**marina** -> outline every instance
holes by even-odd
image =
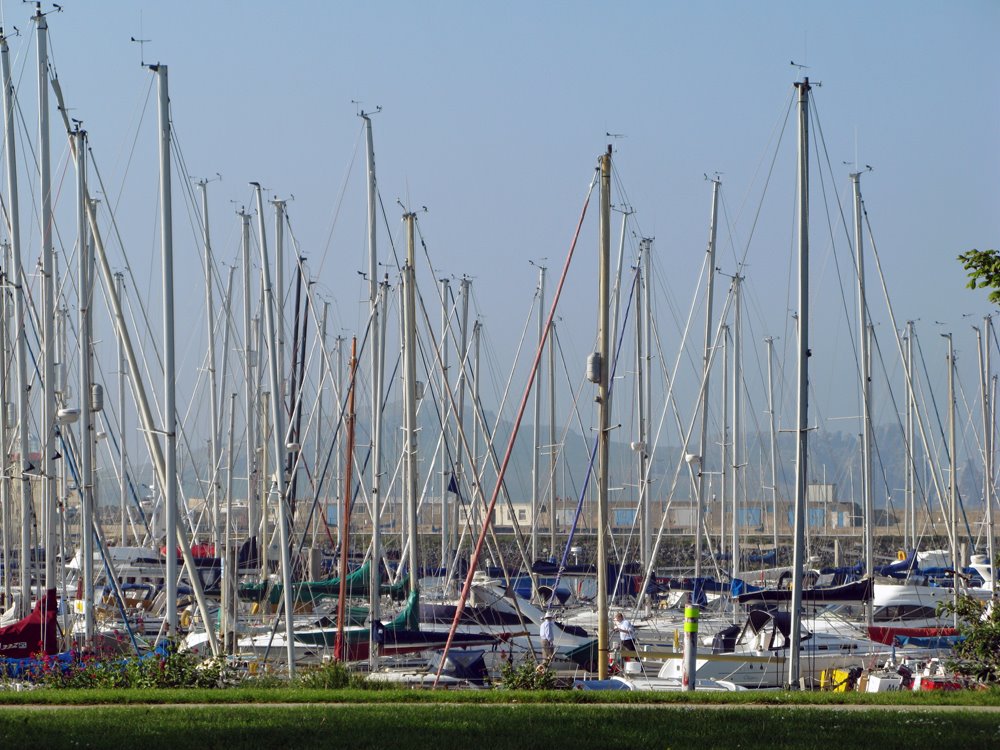
[[[37,2],[0,30],[0,76],[3,80],[3,303],[0,307],[0,683],[30,690],[38,674],[101,664],[125,673],[176,659],[225,683],[346,679],[357,685],[458,690],[513,689],[733,693],[750,691],[913,692],[984,687],[992,678],[955,658],[978,624],[996,616],[995,328],[992,308],[956,320],[950,296],[920,299],[909,273],[932,260],[901,251],[919,216],[904,221],[837,108],[845,103],[809,64],[791,62],[768,94],[776,120],[746,141],[768,173],[705,171],[686,181],[682,199],[658,225],[649,169],[627,134],[603,130],[540,181],[528,141],[503,182],[505,227],[449,223],[453,204],[423,198],[418,171],[397,184],[407,123],[389,104],[349,100],[327,134],[302,111],[284,122],[308,137],[326,180],[280,185],[269,148],[250,149],[231,179],[203,145],[205,132],[256,131],[271,115],[230,123],[235,104],[210,111],[184,105],[186,85],[201,91],[185,60],[176,67],[141,30],[120,43],[133,59],[134,118],[107,135],[76,62],[63,57],[64,20],[89,11]],[[437,166],[456,194],[499,180],[456,154]],[[537,181],[555,196],[537,215],[527,207]],[[960,244],[943,250],[961,281]],[[738,103],[725,102],[726,120],[739,119]],[[984,294],[965,290],[972,310]],[[854,137],[854,160],[839,158]]]

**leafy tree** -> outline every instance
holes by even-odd
[[[973,249],[958,255],[958,259],[962,264],[969,277],[967,287],[971,289],[984,288],[990,288],[989,300],[995,304],[1000,305],[1000,252],[993,250],[979,251],[981,250]]]
[[[957,607],[955,602],[943,602],[939,604],[939,612],[945,614],[958,613],[958,629],[962,639],[953,649],[953,658],[947,663],[958,674],[968,676],[989,684],[1000,684],[1000,606],[995,602],[986,603],[967,595],[963,595],[958,598]]]

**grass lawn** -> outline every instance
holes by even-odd
[[[723,694],[486,691],[329,690],[249,687],[232,689],[94,690],[42,689],[22,692],[0,691],[0,749],[28,743],[36,747],[153,748],[292,748],[296,750],[315,747],[471,749],[516,748],[686,748],[817,748],[844,747],[913,750],[925,747],[1000,748],[1000,710],[974,711],[972,706],[1000,707],[1000,692],[850,694],[781,691]]]
[[[524,703],[484,705],[428,702],[404,704],[348,704],[296,705],[279,704],[34,707],[0,707],[0,748],[29,744],[35,747],[114,748],[126,745],[143,750],[189,748],[235,750],[239,748],[414,748],[491,750],[495,748],[693,748],[817,748],[844,747],[911,750],[959,746],[963,750],[1000,747],[1000,712],[921,708],[899,711],[876,708],[769,706],[756,708],[734,705],[717,708],[693,705],[613,705]]]

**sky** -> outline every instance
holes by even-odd
[[[433,308],[434,278],[473,279],[474,312],[482,322],[501,388],[532,306],[539,264],[549,267],[548,299],[566,254],[599,154],[613,145],[616,207],[630,209],[624,262],[633,263],[639,237],[653,238],[656,305],[664,357],[672,366],[690,309],[698,322],[704,314],[694,298],[707,243],[712,175],[723,181],[718,266],[731,275],[745,256],[746,356],[757,418],[762,410],[763,336],[775,336],[781,361],[792,362],[794,330],[794,82],[807,75],[814,84],[812,248],[813,420],[824,429],[855,429],[838,421],[857,416],[856,366],[852,346],[853,291],[849,286],[850,251],[841,214],[851,223],[848,173],[860,168],[865,202],[898,324],[916,320],[934,388],[944,384],[944,349],[938,333],[954,332],[963,387],[977,388],[973,326],[993,310],[982,291],[967,291],[958,252],[997,246],[1000,109],[995,41],[1000,33],[1000,5],[992,0],[947,2],[508,2],[273,2],[65,0],[60,8],[47,4],[52,59],[72,117],[83,121],[125,251],[111,242],[115,268],[130,267],[135,283],[126,296],[144,300],[159,331],[159,271],[155,84],[143,62],[168,65],[175,146],[189,177],[213,179],[209,186],[214,251],[221,263],[236,264],[239,254],[238,207],[251,207],[250,181],[264,185],[267,196],[287,199],[291,229],[315,279],[314,292],[331,303],[331,336],[362,334],[367,318],[364,156],[360,110],[373,111],[378,183],[388,222],[379,227],[379,247],[403,252],[400,203],[417,211],[429,259],[417,259],[422,293]],[[175,173],[175,233],[180,375],[191,404],[205,346],[200,238],[187,179]],[[566,284],[558,325],[574,381],[581,377],[596,331],[597,202],[595,193]],[[31,5],[6,0],[1,6],[19,90],[23,163],[36,126]],[[74,262],[73,169],[53,118],[57,230],[64,265]],[[890,318],[869,256],[870,308],[887,370],[898,384],[899,370]],[[26,264],[37,259],[38,229],[23,217]],[[781,387],[782,427],[793,420],[791,374]],[[876,421],[893,424],[897,417],[884,399]],[[613,243],[616,253],[622,213],[614,213]],[[106,378],[115,368],[101,342]],[[687,346],[701,347],[699,321]],[[36,209],[23,197],[22,216]]]

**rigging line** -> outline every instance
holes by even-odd
[[[343,393],[336,396],[339,410],[329,449],[327,451],[322,470],[317,476],[316,488],[306,521],[305,529],[308,530],[311,525],[313,516],[318,506],[333,455],[337,448],[339,435],[344,424],[345,416],[348,408],[349,392],[355,386],[359,368],[355,368],[349,378]],[[361,360],[371,332],[374,316],[370,313],[356,358]],[[304,548],[306,536],[304,531],[299,549],[299,553]],[[332,373],[336,370],[332,367],[327,370]],[[353,491],[351,501],[353,507]]]
[[[755,234],[763,206],[764,198],[769,188],[785,133],[796,98],[796,92],[794,88],[789,91],[788,98],[784,108],[784,116],[781,115],[781,109],[772,130],[768,142],[774,142],[774,147],[761,194],[761,198],[756,208],[746,242],[743,256],[744,262],[751,243]],[[744,208],[750,197],[750,189],[756,182],[767,151],[766,145],[761,154],[746,192],[737,212],[737,222],[743,214]],[[778,130],[776,138],[774,132]]]
[[[850,321],[851,317],[844,288],[843,275],[839,261],[839,256],[836,250],[836,243],[829,210],[829,202],[826,189],[826,182],[823,178],[821,157],[825,155],[830,176],[832,181],[832,169],[829,156],[814,99],[810,98],[812,121],[819,136],[815,141],[815,146],[817,165],[820,169],[819,185],[822,193],[830,245],[830,253],[834,260],[839,291],[844,313],[844,319]],[[862,343],[855,338],[855,329],[852,325],[849,329],[848,337],[851,342],[854,361],[859,378],[863,370],[859,348]],[[848,238],[848,247],[852,246],[849,240],[850,235],[842,204],[839,199],[839,193],[834,192],[837,198],[837,205],[840,213],[841,223]],[[855,262],[855,279],[858,279],[858,267]],[[863,394],[858,397],[863,401]],[[862,404],[862,412],[866,405]],[[822,144],[822,152],[819,151]]]
[[[972,553],[976,554],[976,548],[964,501],[964,497],[957,477],[951,481],[955,482],[957,499],[963,522],[965,526],[967,536],[973,543],[973,548]],[[967,434],[969,430],[969,421],[973,421],[976,418],[972,415],[961,379],[956,372],[956,379],[958,388],[958,392],[961,397],[962,403],[966,408],[966,420],[965,427],[961,432],[963,445],[967,446]],[[978,434],[973,426],[972,432],[976,437],[978,444]],[[958,447],[956,444],[955,450],[957,461]],[[966,456],[970,453],[966,447]]]
[[[901,338],[888,292],[887,283],[883,271],[880,258],[868,215],[864,204],[862,204],[862,211],[868,231],[872,251],[887,308],[890,318],[899,356],[901,362],[905,362]],[[924,424],[919,410],[915,410],[916,423],[926,451],[930,454],[930,449]],[[937,473],[935,464],[930,462],[930,472],[943,509],[944,505],[944,496],[939,478]],[[919,339],[917,339],[917,347],[919,350]],[[906,377],[909,381],[909,373]]]
[[[694,408],[687,428],[682,438],[682,450],[675,467],[663,514],[637,601],[641,601],[644,597],[655,570],[654,562],[658,556],[668,514],[677,486],[684,461],[684,457],[688,450],[703,399],[707,399],[706,387],[707,383],[705,375],[711,370],[722,334],[724,322],[727,318],[733,298],[732,294],[727,294],[725,301],[707,358],[707,366],[701,378],[697,397],[694,401]],[[657,429],[657,442],[666,417],[666,406],[663,407]],[[696,289],[692,304],[690,315],[693,315],[698,296],[700,290]],[[693,487],[695,478],[693,468],[688,463],[688,471]],[[703,278],[707,271],[708,253],[703,261]],[[702,534],[701,524],[696,524],[695,533]],[[681,355],[679,350],[678,356],[677,367]],[[709,549],[711,552],[711,539],[709,539]],[[686,331],[690,329],[690,318]],[[649,470],[653,469],[651,462]]]
[[[595,168],[560,278],[556,286],[547,320],[529,374],[528,380],[513,424],[505,453],[485,516],[485,520],[470,560],[469,571],[466,577],[446,643],[436,675],[434,685],[437,686],[442,671],[470,591],[472,582],[498,496],[503,478],[512,455],[515,440],[528,404],[531,389],[544,349],[545,345],[569,269],[594,187],[598,182],[599,172]]]
[[[449,460],[453,468],[455,463],[455,457],[452,453],[451,447],[444,438],[443,427],[448,418],[447,413],[442,418],[442,408],[439,403],[444,400],[446,394],[449,397],[449,405],[442,407],[451,411],[454,407],[454,397],[450,388],[445,395],[436,390],[440,384],[430,377],[431,369],[431,364],[428,359],[426,348],[422,339],[417,341],[421,360],[427,374],[432,397],[437,393],[437,398],[431,398],[439,406],[432,411],[438,419],[438,423],[442,428],[442,433],[439,437],[434,453],[436,462],[439,448],[443,445],[442,458],[442,471],[444,471],[444,460]],[[507,498],[507,502],[514,524],[515,541],[521,554],[522,562],[527,568],[532,567],[524,551],[524,537],[519,528],[513,506],[505,490],[504,494]],[[495,530],[491,529],[490,533],[497,557],[508,584],[510,580],[504,563],[499,539],[497,539]],[[433,330],[422,295],[418,293],[420,300],[420,306],[424,316],[424,324],[431,335],[431,339],[433,343]],[[421,504],[434,473],[433,464],[431,470],[427,473],[421,498]],[[461,440],[468,458],[472,452],[466,440]],[[439,366],[441,362],[439,350],[434,348]],[[450,585],[452,573],[456,570],[454,565],[448,575],[448,582]],[[459,436],[464,437],[464,431],[459,428]],[[459,553],[456,549],[455,560],[457,561]],[[471,524],[471,520],[467,518],[465,524]],[[442,513],[444,507],[442,498]],[[425,254],[427,249],[425,245]],[[428,255],[428,264],[430,259]],[[480,490],[480,498],[482,494]]]
[[[125,192],[126,180],[134,160],[139,138],[149,105],[156,76],[149,76],[148,84],[135,127],[135,134],[128,152],[118,192],[114,199],[114,206],[108,205],[109,214],[116,216]],[[110,200],[110,196],[101,184],[101,191]],[[120,248],[124,251],[124,245],[119,237]],[[95,164],[93,154],[91,150],[91,164]],[[57,86],[57,80],[53,78],[53,84]]]
[[[163,363],[156,345],[157,337],[150,324],[149,315],[142,300],[143,294],[136,294],[131,296],[136,298],[142,320],[145,325],[145,335],[140,337],[138,344],[141,351],[145,355],[143,340],[149,338],[157,365],[162,375]],[[124,269],[127,273],[132,286],[136,290],[140,289],[125,251],[125,245],[121,237],[115,213],[110,213],[110,205],[108,207],[112,231],[125,259]],[[101,193],[107,195],[107,193],[100,170],[92,150],[88,147],[91,157],[89,165],[93,170],[98,182],[98,187]],[[132,318],[136,332],[141,331],[133,314]],[[149,375],[147,358],[143,356],[144,363],[147,368],[147,378]],[[128,310],[132,311],[131,303]]]
[[[579,493],[575,514],[567,535],[567,539],[556,575],[555,582],[552,587],[552,594],[546,603],[546,611],[551,610],[556,598],[556,589],[560,583],[562,574],[566,567],[577,528],[582,514],[583,506],[594,470],[594,466],[600,442],[600,435],[596,435],[593,440],[587,468],[584,474],[582,486]],[[616,332],[615,348],[610,367],[608,391],[608,398],[610,402],[618,365],[621,360],[620,356],[624,341],[628,318],[634,296],[638,275],[637,271],[633,276],[629,297],[624,313],[620,333]],[[613,596],[617,591],[622,571],[620,569],[612,590]],[[607,529],[598,531],[598,533],[606,533]]]
[[[928,390],[930,395],[932,407],[931,411],[934,416],[937,423],[938,433],[935,437],[940,437],[942,443],[940,449],[935,446],[935,453],[939,450],[944,453],[946,461],[950,455],[947,444],[945,427],[941,417],[940,411],[933,388],[930,387],[931,380],[922,347],[918,339],[916,343],[917,351],[926,382],[928,383]]]
[[[344,177],[331,221],[325,244],[323,246],[317,270],[317,276],[321,276],[323,268],[328,257],[332,242],[333,235],[336,229],[346,192],[348,182],[352,173],[359,149],[361,141],[361,136],[364,131],[364,125],[363,123],[357,135],[353,152]]]
[[[392,252],[392,256],[395,263],[395,270],[397,273],[401,271],[402,267],[396,248],[384,203],[382,199],[381,192],[377,191],[378,198],[383,217],[383,221],[385,225],[387,234]]]
[[[511,392],[513,380],[521,353],[526,341],[526,334],[534,315],[534,305],[530,304],[528,312],[514,355],[511,368],[508,373],[507,381],[504,386],[497,409],[496,419],[492,426],[489,425],[488,416],[481,402],[477,408],[482,409],[482,424],[487,428],[491,454],[496,451],[492,445],[493,436],[499,432],[507,402]],[[506,484],[503,489],[506,495]]]
[[[513,505],[505,486],[504,495],[507,505],[512,517],[516,545],[526,569],[531,570],[531,562],[528,558],[525,550],[523,533],[517,520]],[[424,318],[425,327],[432,342],[435,341],[433,328],[430,321],[423,295],[418,293],[420,308]],[[418,221],[414,221],[428,267],[432,268],[428,250]],[[446,382],[449,409],[457,412],[457,405],[452,391]],[[428,365],[425,352],[421,343],[417,343],[426,372],[430,373],[431,369]],[[464,447],[467,455],[472,453],[464,439],[464,432],[459,425],[459,434],[463,439]],[[439,348],[435,347],[434,351],[437,357],[437,363],[439,367],[443,366]],[[490,527],[490,532],[497,547],[498,555],[500,551],[499,541],[495,538],[495,530]],[[504,569],[504,575],[509,586],[509,578],[501,557],[501,565]],[[529,572],[533,580],[538,585],[533,573]],[[440,297],[440,289],[436,283],[435,288],[438,292]],[[432,390],[436,384],[431,383]],[[532,304],[532,314],[534,305]]]

